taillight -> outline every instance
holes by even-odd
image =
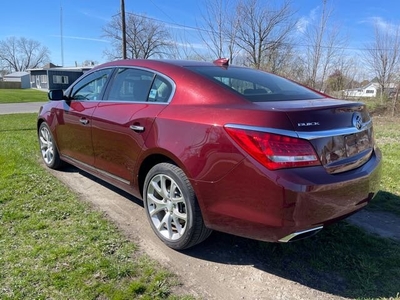
[[[320,165],[320,162],[313,147],[312,146],[309,141],[297,138],[269,133],[243,129],[225,127],[225,129],[230,136],[251,156],[270,170],[274,170],[278,169],[311,166]]]

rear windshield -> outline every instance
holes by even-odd
[[[268,73],[253,69],[234,67],[230,67],[226,68],[210,66],[192,66],[187,68],[216,82],[240,94],[250,101],[255,102],[280,101],[314,99],[321,99],[323,96],[291,81],[281,77]]]

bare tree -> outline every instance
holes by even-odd
[[[347,41],[345,36],[343,35],[339,24],[332,24],[332,17],[334,13],[334,10],[332,6],[328,6],[328,0],[322,0],[322,6],[318,17],[313,16],[309,21],[303,33],[302,40],[306,45],[306,58],[307,80],[306,84],[315,89],[321,90],[325,89],[323,85],[330,70],[330,68],[337,69],[333,62],[339,60],[344,55],[344,51]]]
[[[83,61],[81,64],[81,66],[94,66],[99,64],[99,62],[94,60],[86,59],[88,60]]]
[[[399,26],[390,25],[386,23],[383,29],[377,21],[374,25],[374,40],[366,45],[363,58],[366,66],[375,74],[381,91],[381,100],[383,103],[383,93],[395,79],[395,75],[399,71],[400,49],[400,35]]]
[[[265,3],[258,0],[242,0],[238,5],[236,10],[237,16],[237,37],[238,45],[247,57],[250,66],[259,69],[264,68],[268,70],[268,62],[271,63],[271,60],[275,60],[277,54],[282,53],[280,50],[289,44],[289,38],[295,27],[294,12],[291,7],[291,1],[284,1],[280,7],[275,7],[269,2]]]
[[[282,44],[278,47],[271,49],[266,56],[263,63],[264,67],[263,68],[268,71],[272,73],[287,77],[290,77],[293,70],[294,65],[298,64],[298,61],[293,59],[294,55],[292,43],[290,39],[288,39],[287,42]]]
[[[49,53],[48,47],[42,46],[40,42],[22,37],[19,38],[15,37],[10,37],[3,41],[0,41],[0,60],[2,63],[3,67],[12,71],[24,71],[31,68],[35,68],[40,66],[49,62]]]
[[[204,45],[201,43],[195,43],[191,42],[193,35],[197,35],[198,31],[194,29],[190,29],[191,32],[187,33],[188,32],[173,33],[173,41],[172,46],[169,50],[168,58],[175,59],[193,60],[204,61],[210,61],[216,58],[215,57],[207,54],[204,54]]]
[[[205,28],[199,32],[201,39],[211,53],[213,58],[220,58],[222,57],[229,58],[232,63],[238,52],[237,42],[236,42],[238,22],[236,16],[229,11],[233,4],[232,1],[218,0],[205,0],[204,4],[205,10],[202,14],[202,28]]]
[[[338,57],[338,59],[334,61],[332,65],[338,70],[342,73],[346,80],[343,89],[351,89],[360,86],[360,82],[356,80],[363,75],[361,75],[363,69],[360,65],[359,67],[359,59],[355,57],[353,57],[346,55],[342,55]]]
[[[147,59],[151,57],[161,57],[166,56],[172,44],[170,34],[162,23],[153,20],[145,16],[127,13],[126,22],[126,43],[127,57],[138,59],[138,58]],[[103,28],[104,36],[110,39],[112,44],[112,49],[104,51],[109,60],[121,59],[121,42],[122,22],[120,14],[113,16],[112,20]]]

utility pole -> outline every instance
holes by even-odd
[[[121,0],[121,16],[122,34],[122,58],[125,59],[127,58],[126,39],[126,30],[125,11],[125,1],[123,0]]]

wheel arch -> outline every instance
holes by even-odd
[[[37,126],[36,131],[39,132],[39,129],[42,123],[46,121],[45,120],[41,118],[38,118],[37,122]]]
[[[158,153],[153,153],[146,157],[142,162],[139,169],[138,174],[138,186],[142,200],[143,198],[143,193],[144,183],[147,175],[151,168],[160,163],[170,163],[175,165],[181,168],[185,173],[187,176],[186,170],[184,170],[180,164],[176,162],[177,160],[170,157],[164,154]]]

